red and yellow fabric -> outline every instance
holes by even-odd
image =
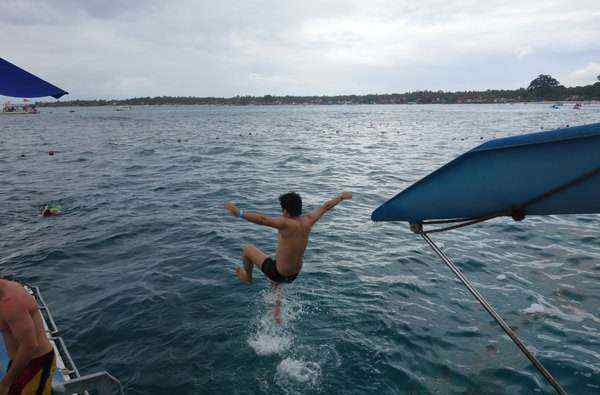
[[[51,395],[52,380],[56,370],[56,360],[54,350],[39,357],[32,359],[26,367],[16,379],[12,383],[9,391],[9,395]],[[8,369],[12,363],[9,362]]]

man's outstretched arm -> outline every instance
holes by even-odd
[[[285,225],[284,219],[280,217],[276,218],[271,217],[256,213],[251,213],[243,210],[243,215],[241,218],[253,223],[260,225],[271,227],[277,229],[282,229]],[[241,210],[235,206],[235,204],[231,202],[225,203],[225,208],[230,212],[232,216],[236,217],[240,217],[240,214]]]
[[[310,219],[313,224],[315,223],[328,211],[344,200],[348,200],[352,199],[352,194],[349,192],[342,192],[340,195],[324,203],[324,204],[307,215]]]

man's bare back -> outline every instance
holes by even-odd
[[[294,193],[289,193],[281,196],[280,201],[283,212],[282,216],[274,218],[260,214],[245,212],[239,209],[232,203],[228,203],[224,206],[233,216],[240,217],[255,224],[267,226],[278,230],[276,256],[276,261],[272,260],[269,256],[253,245],[245,246],[243,254],[244,268],[236,268],[236,274],[241,281],[248,284],[252,282],[253,267],[258,266],[269,279],[276,284],[293,282],[301,270],[303,256],[308,244],[309,236],[313,225],[328,211],[343,200],[351,199],[352,195],[348,192],[344,192],[338,196],[328,201],[321,206],[306,215],[301,215],[301,209],[302,205],[300,196]]]
[[[308,244],[309,236],[314,223],[308,216],[301,216],[294,219],[286,218],[286,226],[278,231],[276,254],[277,270],[284,276],[290,276],[299,273],[301,269],[303,256]]]

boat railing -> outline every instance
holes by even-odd
[[[68,375],[70,379],[72,377],[76,378],[81,376],[65,344],[63,339],[59,336],[52,336],[48,338],[54,343],[54,344],[64,364],[64,367],[62,371],[63,375]]]
[[[116,378],[105,371],[86,375],[60,383],[53,385],[53,393],[60,394],[89,394],[91,393],[100,395],[117,394],[123,395],[124,393],[120,381]]]
[[[103,395],[124,394],[122,386],[119,380],[106,371],[99,372],[86,375],[81,375],[67,348],[66,344],[62,338],[51,313],[38,287],[36,286],[25,286],[26,290],[35,297],[40,312],[44,320],[48,338],[52,342],[57,354],[57,368],[60,370],[63,381],[61,382],[54,381],[52,387],[53,393],[69,395],[76,394],[88,395],[92,394]]]

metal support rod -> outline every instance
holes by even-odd
[[[516,334],[483,296],[479,292],[458,268],[449,257],[444,254],[441,250],[431,239],[426,233],[419,233],[433,250],[445,263],[493,318],[518,347],[534,366],[554,388],[558,394],[563,395],[567,394],[560,384],[546,369],[530,351],[526,347],[524,343],[518,338]]]
[[[49,310],[45,301],[38,287],[34,286],[29,288],[34,292],[34,295],[37,300],[38,304],[38,308],[45,311],[46,313],[48,329],[52,336],[57,336],[59,332],[53,317]]]

